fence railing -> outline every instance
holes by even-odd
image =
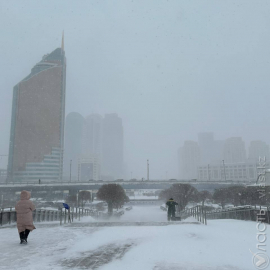
[[[57,210],[37,209],[33,211],[33,221],[36,222],[45,222],[60,221],[60,225],[71,222],[73,222],[74,219],[78,219],[80,221],[81,217],[88,216],[97,217],[97,213],[90,209],[77,208],[73,208],[68,210],[64,208]],[[0,226],[11,224],[16,222],[17,218],[16,212],[14,208],[10,208],[8,211],[6,207],[5,209],[1,209],[0,214]]]
[[[242,220],[255,221],[259,221],[270,224],[270,207],[264,206],[246,206],[242,207],[237,207],[226,209],[221,210],[217,210],[206,212],[207,219],[233,219]]]
[[[203,208],[202,206],[198,205],[197,206],[187,209],[181,212],[180,213],[181,220],[185,219],[192,216],[198,220],[200,222],[206,225],[207,225],[207,219],[206,212]]]

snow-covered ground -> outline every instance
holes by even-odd
[[[166,212],[160,210],[158,206],[134,206],[131,211],[126,211],[120,219],[113,222],[103,221],[97,221],[90,217],[85,217],[80,221],[61,227],[56,224],[36,224],[37,229],[30,234],[28,246],[19,245],[19,239],[16,227],[0,229],[0,269],[40,270],[59,269],[90,269],[113,270],[223,270],[251,270],[255,269],[252,263],[252,256],[249,250],[256,251],[256,224],[252,222],[229,220],[221,220],[209,221],[207,226],[193,222],[191,218],[185,223],[166,223]],[[140,226],[135,226],[136,222],[140,222]]]

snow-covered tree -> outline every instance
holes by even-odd
[[[117,208],[117,209],[123,206],[125,202],[127,202],[129,199],[126,195],[124,190],[121,185],[115,184],[105,184],[107,185],[103,185],[98,191],[97,194],[97,198],[100,200],[105,201],[108,205],[108,213],[111,214],[112,214],[113,210],[113,208]]]

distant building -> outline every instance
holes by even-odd
[[[220,140],[215,140],[214,143],[213,160],[212,158],[211,163],[216,163],[220,162],[223,158],[223,154],[224,142],[226,141]]]
[[[86,117],[86,119],[78,113],[73,112],[68,115],[66,119],[65,140],[64,181],[70,181],[70,168],[71,170],[71,180],[87,181],[92,179],[95,180],[111,180],[119,178],[123,178],[123,130],[122,121],[117,114],[106,114],[104,118],[98,114],[92,114]]]
[[[198,133],[198,141],[200,149],[200,165],[206,165],[212,163],[216,163],[222,160],[223,158],[223,153],[224,141],[214,139],[214,134],[211,132],[206,132],[202,133]]]
[[[100,162],[98,158],[99,157],[93,157],[89,158],[81,158],[78,163],[79,165],[79,173],[78,180],[81,181],[87,181],[96,180],[94,181],[100,180]]]
[[[42,60],[32,68],[31,73],[14,87],[13,92],[12,114],[10,140],[8,168],[8,181],[21,182],[38,182],[38,180],[53,182],[62,180],[63,151],[64,145],[65,96],[66,88],[66,61],[63,40],[62,47],[55,50],[51,53],[44,56]]]
[[[67,115],[65,125],[65,137],[64,160],[64,175],[63,177],[65,181],[70,180],[70,170],[71,172],[71,180],[78,180],[78,169],[79,163],[78,163],[80,156],[81,158],[82,150],[83,131],[85,123],[85,120],[83,116],[76,112],[72,112]]]
[[[200,162],[203,164],[207,164],[213,161],[215,152],[215,147],[214,134],[211,132],[205,132],[203,133],[199,133],[198,136],[198,141],[200,149]]]
[[[6,183],[7,177],[7,170],[5,169],[0,169],[0,183]]]
[[[88,116],[87,116],[83,130],[82,151],[82,156],[86,158],[97,157],[98,157],[100,161],[102,157],[102,138],[103,128],[102,124],[103,122],[103,118],[101,115],[97,114],[92,114]]]
[[[251,141],[250,143],[249,150],[249,154],[248,156],[249,160],[253,160],[257,162],[258,162],[259,158],[259,157],[263,158],[265,157],[267,162],[268,160],[269,162],[270,156],[269,146],[264,142],[259,140],[257,141]]]
[[[179,175],[180,179],[196,179],[197,177],[197,167],[199,166],[200,160],[200,149],[198,143],[194,141],[184,141],[184,146],[179,149],[178,153],[179,171]]]
[[[110,114],[105,114],[103,122],[103,140],[102,163],[102,177],[109,178],[117,179],[119,178],[123,178],[123,143],[124,145],[123,138],[123,132],[122,119],[115,113]]]
[[[241,137],[231,137],[233,138],[226,139],[224,143],[223,154],[223,159],[225,162],[226,163],[238,163],[245,162],[246,160],[246,153],[245,144]]]
[[[243,163],[224,163],[220,162],[215,164],[210,164],[206,166],[199,166],[198,169],[198,181],[213,181],[217,182],[220,181],[235,182],[233,183],[242,182],[256,182],[257,176],[257,164],[255,163],[241,162]],[[226,173],[226,178],[225,176]]]

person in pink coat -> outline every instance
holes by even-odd
[[[32,211],[36,210],[35,209],[35,206],[31,200],[30,201],[31,194],[30,192],[23,190],[21,193],[20,197],[20,201],[16,204],[15,208],[17,215],[17,226],[21,241],[20,244],[25,244],[27,243],[27,239],[30,232],[31,231],[35,229],[35,227],[33,223],[33,218]]]

